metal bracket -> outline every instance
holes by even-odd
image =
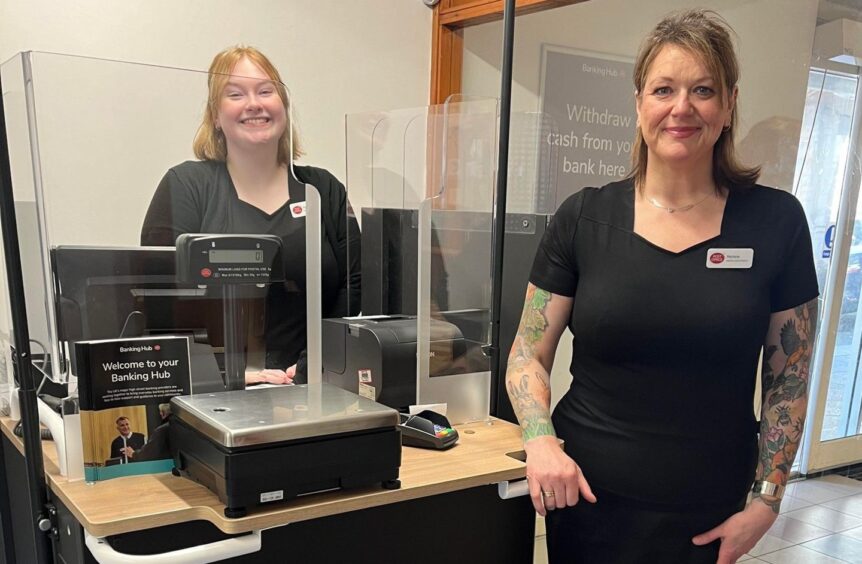
[[[57,507],[54,504],[49,502],[44,507],[45,512],[37,516],[36,523],[38,530],[49,535],[50,538],[54,541],[58,540],[59,536]]]
[[[501,499],[510,499],[516,497],[529,495],[529,486],[527,480],[519,480],[515,481],[503,481],[498,483],[498,494]]]

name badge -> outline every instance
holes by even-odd
[[[301,202],[291,203],[290,206],[291,214],[293,218],[306,217],[306,202]]]
[[[753,263],[754,250],[751,248],[709,248],[706,254],[706,267],[713,269],[747,269],[752,267]]]

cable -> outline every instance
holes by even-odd
[[[140,319],[141,321],[145,321],[145,316],[141,311],[135,310],[129,313],[120,332],[119,337],[122,338],[127,337],[126,331],[130,323],[134,318],[136,325]],[[143,330],[143,326],[132,327],[135,331],[134,337],[140,336]]]
[[[43,440],[53,440],[53,437],[49,429],[45,428],[40,428],[40,438]],[[23,431],[22,422],[18,421],[12,432],[17,436],[23,438]]]

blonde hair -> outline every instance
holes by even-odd
[[[224,50],[215,56],[208,70],[208,99],[202,122],[196,133],[193,143],[193,150],[196,157],[202,160],[226,161],[227,148],[223,132],[216,128],[215,122],[218,112],[221,97],[236,64],[245,57],[256,65],[272,80],[285,109],[287,124],[284,132],[279,140],[278,162],[283,164],[300,157],[303,153],[295,124],[291,119],[289,96],[278,71],[266,56],[254,47],[238,45]]]
[[[722,100],[728,101],[735,90],[739,79],[739,65],[731,36],[732,30],[723,18],[712,10],[688,10],[673,14],[662,20],[642,42],[634,67],[633,79],[637,97],[641,96],[648,71],[652,63],[664,46],[675,45],[699,58],[716,81],[717,91]],[[747,167],[740,162],[736,154],[734,139],[738,117],[737,110],[738,104],[734,104],[729,128],[723,130],[713,148],[712,175],[717,189],[753,185],[759,177],[761,167]],[[632,152],[632,170],[628,178],[634,178],[637,189],[642,189],[647,170],[648,148],[638,124]]]

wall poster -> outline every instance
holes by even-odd
[[[540,109],[557,127],[547,133],[543,142],[558,149],[556,177],[557,183],[556,203],[557,207],[569,196],[585,187],[600,186],[625,177],[630,170],[631,152],[636,123],[634,88],[631,77],[634,65],[632,59],[618,56],[590,52],[552,45],[542,44],[542,71],[540,86]]]

